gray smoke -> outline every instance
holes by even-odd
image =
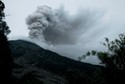
[[[79,39],[81,35],[91,27],[94,27],[95,23],[96,23],[99,16],[99,14],[95,14],[95,12],[91,11],[84,10],[80,10],[77,14],[73,15],[71,15],[66,11],[65,11],[63,7],[61,7],[58,9],[54,10],[50,7],[46,6],[40,6],[42,7],[38,7],[36,11],[32,14],[27,17],[26,19],[26,23],[28,26],[29,31],[30,29],[29,36],[30,38],[40,40],[38,41],[47,42],[45,43],[54,45],[63,44],[75,44]]]

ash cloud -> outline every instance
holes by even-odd
[[[44,42],[48,44],[56,45],[69,44],[73,44],[77,43],[77,42],[82,34],[87,31],[90,27],[94,27],[95,23],[96,25],[97,19],[98,19],[100,15],[95,13],[96,12],[85,10],[80,10],[77,14],[71,15],[66,11],[65,11],[64,7],[60,7],[59,9],[52,9],[51,7],[45,6],[41,6],[37,8],[37,9],[33,14],[29,15],[26,19],[26,24],[28,25],[29,33],[29,37],[33,39],[40,40],[38,41]]]

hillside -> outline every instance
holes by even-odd
[[[18,80],[15,82],[19,82],[20,80],[20,84],[106,84],[105,82],[106,80],[104,74],[102,73],[103,71],[102,67],[95,65],[93,65],[76,61],[65,57],[51,51],[47,50],[44,49],[33,43],[21,40],[18,40],[14,41],[10,41],[10,45],[12,56],[14,60],[14,73],[13,71],[14,79]],[[30,82],[32,83],[29,83]]]

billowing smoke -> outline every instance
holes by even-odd
[[[45,43],[54,45],[63,44],[74,44],[79,40],[80,36],[81,35],[91,27],[94,27],[94,25],[96,22],[98,18],[98,14],[97,17],[94,12],[89,11],[85,10],[80,10],[77,14],[71,15],[66,11],[65,11],[63,7],[62,7],[58,9],[54,10],[51,8],[47,6],[40,6],[42,7],[38,7],[36,11],[32,14],[27,17],[26,19],[26,23],[28,26],[29,31],[30,29],[29,36],[30,38],[40,40],[38,41],[47,42]]]

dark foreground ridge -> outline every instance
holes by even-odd
[[[20,40],[16,40],[14,41],[10,41],[10,47],[13,59],[14,59],[14,66],[13,73],[14,83],[17,84],[17,83],[20,84],[108,84],[106,81],[104,73],[101,72],[105,72],[104,71],[103,67],[98,66],[80,62],[61,56],[58,54],[48,50],[46,50],[33,43],[26,41]]]

